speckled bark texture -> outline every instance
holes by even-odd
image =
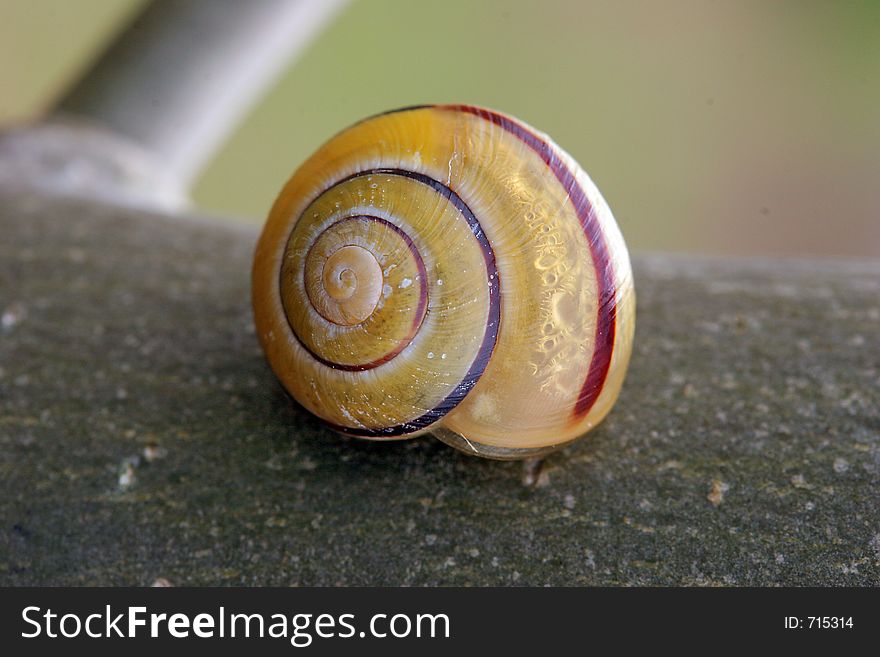
[[[653,257],[635,258],[639,313],[633,362],[619,402],[607,421],[587,439],[547,459],[540,468],[469,458],[430,438],[382,445],[334,436],[296,407],[277,384],[257,345],[250,316],[249,268],[256,232],[203,220],[171,219],[118,208],[5,192],[0,201],[0,584],[149,584],[162,577],[177,585],[491,584],[574,585],[621,584],[880,584],[880,264],[852,262],[781,262]]]

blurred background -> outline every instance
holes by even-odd
[[[632,249],[735,254],[880,256],[880,1],[703,1],[445,0],[441,3],[406,0],[355,0],[292,66],[220,152],[195,185],[194,198],[199,209],[227,220],[261,223],[278,190],[301,161],[334,132],[363,117],[393,107],[430,102],[459,102],[485,105],[513,114],[551,135],[585,167],[606,196]],[[37,119],[144,4],[141,0],[0,0],[0,125]]]

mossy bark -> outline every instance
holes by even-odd
[[[656,256],[635,258],[639,321],[631,367],[619,402],[606,422],[586,439],[548,458],[540,467],[486,461],[461,454],[430,438],[381,445],[345,439],[327,431],[289,400],[264,362],[250,319],[249,270],[255,231],[198,219],[173,219],[105,205],[4,192],[0,206],[0,584],[148,584],[161,577],[177,585],[491,584],[572,585],[624,584],[880,584],[880,265],[866,262],[725,260]]]

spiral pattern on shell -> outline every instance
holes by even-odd
[[[428,431],[464,450],[495,457],[525,456],[564,444],[586,432],[608,413],[620,390],[631,350],[635,303],[627,249],[606,203],[582,169],[545,135],[506,115],[473,106],[422,106],[381,114],[356,124],[325,143],[292,177],[276,201],[258,244],[253,269],[253,297],[258,335],[275,372],[294,399],[339,432],[374,439],[410,437]]]

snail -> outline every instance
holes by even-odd
[[[427,432],[468,453],[499,459],[537,457],[571,442],[598,424],[616,401],[629,362],[635,321],[635,293],[627,249],[607,203],[580,166],[545,135],[509,115],[473,106],[436,105],[405,108],[367,118],[331,138],[295,172],[275,201],[256,248],[251,280],[256,332],[273,370],[293,399],[339,433],[375,440],[412,438]]]

